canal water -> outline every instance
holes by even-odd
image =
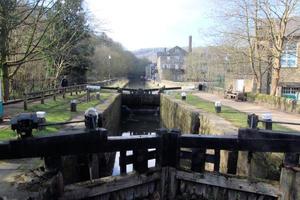
[[[120,131],[123,136],[138,135],[151,135],[155,134],[156,130],[160,128],[160,117],[158,112],[156,111],[159,109],[155,108],[154,107],[153,112],[133,112],[130,114],[122,114],[121,118]],[[133,88],[137,89],[141,88],[144,89],[145,87],[145,82],[143,81],[137,80],[134,80],[130,81],[127,87],[129,88]],[[119,175],[120,173],[119,160],[119,152],[116,153],[116,154],[114,166],[112,175]],[[153,159],[148,161],[148,167],[154,167],[155,165],[155,159]],[[129,172],[133,171],[133,167],[131,163],[130,165],[127,165],[127,172]],[[127,150],[126,155],[132,155],[132,151],[128,151]],[[148,151],[152,151],[156,149],[148,149]]]

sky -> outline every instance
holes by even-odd
[[[109,37],[116,41],[121,43],[127,50],[136,50],[141,48],[168,47],[179,46],[184,47],[188,46],[188,40],[189,34],[193,36],[193,47],[206,45],[209,43],[209,39],[207,39],[206,35],[213,25],[214,21],[210,17],[213,11],[213,3],[209,0],[85,0],[85,5],[93,20],[90,20],[98,32],[105,31]]]

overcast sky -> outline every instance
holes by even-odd
[[[130,50],[134,50],[142,48],[157,47],[170,47],[178,45],[184,47],[188,45],[188,36],[193,35],[193,46],[197,46],[206,45],[209,41],[206,39],[205,34],[213,25],[213,21],[210,17],[213,12],[213,3],[209,0],[85,0],[86,6],[96,22],[101,25],[103,29],[107,30],[106,33],[116,41],[121,43],[126,48]],[[97,31],[101,31],[100,27]]]

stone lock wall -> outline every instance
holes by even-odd
[[[160,103],[160,116],[162,128],[163,127],[170,129],[174,128],[179,129],[184,133],[194,133],[198,131],[199,127],[198,122],[199,124],[199,112],[195,111],[193,107],[186,104],[182,104],[179,100],[174,99],[171,97],[167,95],[163,94],[161,94]]]

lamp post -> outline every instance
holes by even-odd
[[[108,55],[109,67],[108,74],[108,78],[110,81],[111,75],[111,55]]]
[[[229,63],[229,59],[227,54],[225,57],[224,73],[223,80],[224,78],[223,82],[224,86],[223,86],[225,90],[226,88],[226,74],[228,67]]]

